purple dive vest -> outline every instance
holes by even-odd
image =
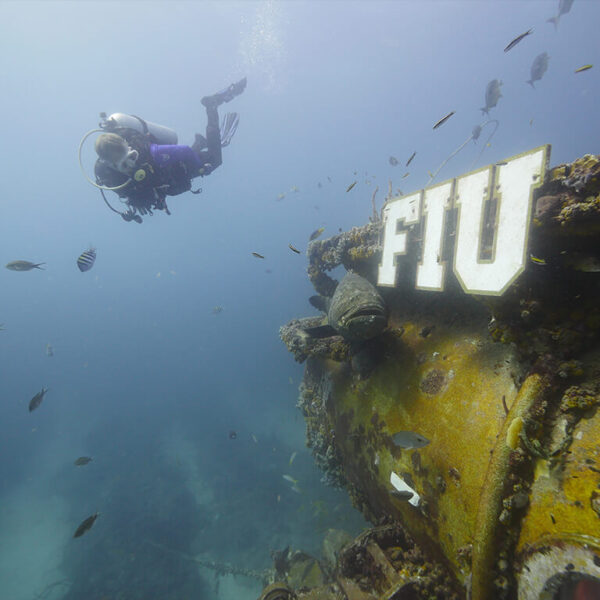
[[[181,161],[188,169],[190,173],[198,171],[203,165],[196,153],[189,146],[183,145],[164,145],[150,144],[150,153],[154,162],[159,168],[168,166]]]

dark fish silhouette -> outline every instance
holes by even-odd
[[[91,457],[89,457],[83,456],[78,458],[74,461],[74,465],[78,466],[82,466],[86,465],[93,460],[92,459]]]
[[[27,271],[31,270],[35,268],[37,269],[44,270],[41,265],[47,264],[43,262],[41,263],[33,263],[28,261],[22,260],[15,260],[17,261],[12,261],[6,264],[6,268],[10,270],[17,271]]]
[[[43,388],[42,389],[42,390],[36,394],[35,395],[30,401],[29,406],[29,412],[31,412],[39,407],[44,397],[48,390],[49,389]]]
[[[479,138],[482,130],[482,127],[479,125],[477,125],[473,127],[472,134],[472,139],[475,141]]]
[[[84,520],[77,528],[73,536],[75,538],[80,537],[89,530],[90,530],[100,513],[95,513],[89,517]]]
[[[547,20],[547,22],[553,23],[556,30],[561,16],[569,12],[572,6],[574,0],[559,0],[559,6],[558,15]]]
[[[383,300],[376,288],[366,279],[352,272],[348,272],[337,286],[332,297],[312,296],[309,300],[314,307],[327,313],[327,320],[328,324],[305,329],[306,333],[315,338],[329,337],[335,335],[339,335],[352,340],[363,340],[372,338],[381,333],[387,325],[387,309]]]
[[[355,181],[349,185],[346,190],[346,192],[348,192],[350,191],[354,188],[357,183],[357,181]]]
[[[502,96],[500,88],[502,85],[502,81],[497,79],[493,79],[487,84],[486,89],[485,98],[486,106],[480,109],[483,114],[489,114],[489,110],[497,105],[498,100]]]
[[[515,38],[505,47],[504,52],[508,52],[510,50],[527,36],[533,33],[533,29],[531,29],[521,34]]]
[[[397,166],[399,163],[399,161],[394,156],[390,156],[389,159],[389,164],[393,166]]]
[[[452,111],[439,120],[434,124],[433,129],[436,129],[442,125],[451,117],[455,114],[455,111]]]
[[[257,258],[263,259],[266,258],[262,255],[256,252],[252,252],[252,255]]]
[[[83,272],[90,270],[93,266],[96,258],[96,252],[94,248],[90,248],[82,253],[77,260],[77,265],[80,271]]]
[[[291,244],[289,244],[288,247],[295,253],[299,254],[302,252],[296,248]]]
[[[536,56],[533,62],[530,70],[531,78],[527,81],[534,89],[534,82],[541,80],[546,71],[548,67],[548,63],[549,57],[546,51]]]
[[[415,157],[416,155],[416,151],[412,153],[412,154],[407,161],[405,166],[408,167],[412,161]]]

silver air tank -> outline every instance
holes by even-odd
[[[113,131],[117,129],[126,128],[135,130],[141,133],[147,133],[151,134],[157,143],[165,145],[176,145],[178,141],[177,135],[175,131],[167,127],[147,121],[135,116],[122,113],[114,113],[107,117],[103,112],[101,115],[102,120],[100,127],[109,131]]]

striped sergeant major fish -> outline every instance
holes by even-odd
[[[80,255],[77,260],[77,265],[80,271],[83,272],[90,270],[93,266],[96,259],[96,252],[95,248],[89,248]]]

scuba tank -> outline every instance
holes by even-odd
[[[112,132],[117,132],[121,129],[131,129],[143,134],[149,134],[153,142],[162,145],[176,145],[178,140],[176,132],[167,127],[143,120],[139,117],[122,113],[114,113],[107,117],[105,113],[100,113],[101,121],[99,125],[101,129]]]

